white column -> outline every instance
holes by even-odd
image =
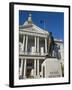
[[[36,35],[35,37],[35,54],[36,52]]]
[[[37,75],[39,78],[39,60],[37,60]]]
[[[47,38],[45,38],[45,52],[47,55]]]
[[[23,50],[24,52],[25,42],[25,34],[23,37]]]
[[[34,77],[36,77],[36,58],[34,61]]]
[[[28,36],[26,36],[26,42],[25,51],[27,55],[27,51],[28,41]]]
[[[37,52],[39,55],[39,37],[37,37]]]
[[[21,59],[21,65],[20,70],[19,73],[20,71],[20,76],[22,76],[23,72],[23,59]]]
[[[27,62],[25,58],[24,63],[24,78],[26,78],[26,62]]]

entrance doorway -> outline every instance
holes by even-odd
[[[28,59],[30,60],[27,60],[27,64],[26,73],[26,77],[29,78],[34,78],[34,60],[30,59],[32,60]]]

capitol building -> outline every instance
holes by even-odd
[[[57,44],[57,48],[58,48],[56,51],[56,47],[54,51],[53,49],[52,56],[50,57],[46,56],[48,55],[48,39],[49,33],[48,31],[41,28],[34,24],[32,20],[32,16],[33,15],[29,14],[28,18],[24,23],[24,24],[19,26],[19,79],[38,78],[48,78],[59,77],[63,77],[64,75],[64,69],[62,69],[62,66],[64,66],[64,44],[62,40],[59,40],[54,38],[55,43]]]

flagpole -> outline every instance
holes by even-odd
[[[40,23],[43,23],[43,28],[45,31],[45,26],[46,22],[45,24],[45,19],[40,21],[42,22]]]
[[[44,31],[45,29],[45,19],[44,21]]]

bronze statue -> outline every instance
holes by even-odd
[[[52,56],[52,53],[54,49],[54,43],[55,45],[54,40],[54,39],[52,35],[52,32],[49,33],[48,46],[48,55],[51,56]]]

